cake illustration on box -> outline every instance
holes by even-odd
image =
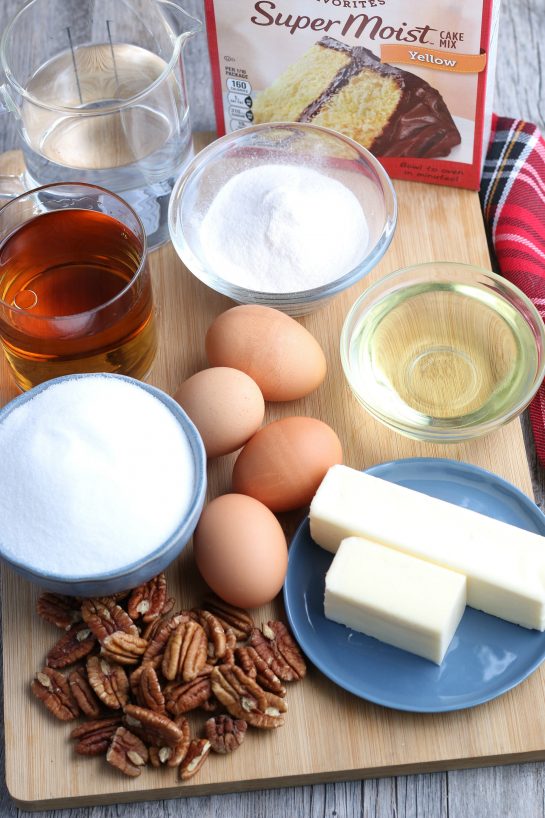
[[[309,122],[338,130],[357,141],[377,156],[438,158],[448,156],[453,147],[460,144],[461,136],[443,99],[437,90],[416,75],[380,61],[370,50],[362,46],[350,46],[331,37],[324,37],[292,64],[267,88],[257,95],[253,109],[255,122],[288,121]]]

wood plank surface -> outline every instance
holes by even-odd
[[[322,784],[273,790],[197,797],[180,801],[153,800],[135,805],[67,809],[41,812],[37,818],[153,818],[184,815],[188,818],[274,818],[282,816],[307,816],[311,818],[353,818],[359,816],[378,818],[466,818],[471,815],[480,818],[518,818],[522,814],[538,818],[545,817],[545,764],[538,762],[492,768],[398,776],[393,778]],[[500,26],[500,42],[494,110],[504,115],[524,117],[545,127],[545,5],[542,0],[504,0]],[[214,126],[209,67],[204,38],[196,38],[187,45],[186,61],[194,127],[199,130],[211,130]],[[534,491],[538,505],[543,508],[545,495],[545,471],[536,461],[529,423],[524,419],[523,426]],[[0,815],[4,818],[18,818],[23,814],[9,797],[2,777],[3,763],[0,767]],[[0,127],[0,151],[16,146],[16,130],[12,118],[3,116]],[[4,0],[0,5],[0,31],[22,4],[23,0]],[[184,0],[184,7],[202,17],[203,0]],[[0,756],[5,747],[0,740]]]
[[[103,759],[76,758],[67,737],[72,725],[59,725],[29,697],[28,685],[56,634],[33,613],[37,590],[4,567],[2,574],[6,779],[10,795],[26,809],[187,795],[344,779],[508,762],[518,759],[545,758],[545,710],[539,715],[545,676],[539,671],[515,690],[486,705],[460,712],[434,715],[403,713],[375,706],[339,689],[313,668],[303,683],[289,688],[289,711],[284,728],[268,733],[252,731],[241,751],[228,758],[212,758],[196,778],[180,785],[172,771],[146,769],[140,779],[126,779],[107,766]],[[328,361],[328,375],[320,388],[303,400],[267,406],[266,421],[293,414],[316,416],[331,424],[342,440],[346,464],[360,468],[395,458],[415,456],[451,457],[489,468],[530,494],[531,486],[519,420],[480,440],[446,446],[417,442],[389,431],[364,412],[349,391],[342,373],[338,349],[340,330],[346,313],[358,294],[379,276],[407,264],[440,258],[490,266],[477,193],[398,182],[399,226],[389,252],[369,277],[301,321],[322,344]],[[204,335],[213,318],[232,303],[197,281],[179,262],[170,243],[150,256],[160,327],[159,355],[148,380],[171,394],[182,380],[205,366]],[[182,608],[197,604],[203,590],[188,549],[169,571],[170,586]],[[209,499],[229,490],[234,455],[209,462]],[[4,403],[16,393],[4,361],[0,370],[0,402]],[[255,614],[257,622],[283,615],[280,602]],[[304,512],[283,517],[288,531],[302,518]]]

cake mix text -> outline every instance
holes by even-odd
[[[299,15],[277,11],[277,4],[269,0],[259,0],[254,7],[256,14],[250,18],[252,23],[259,26],[276,26],[285,27],[292,36],[299,30],[309,29],[318,32],[334,32],[343,36],[350,35],[359,39],[364,33],[372,40],[378,39],[385,40],[394,39],[400,42],[416,43],[432,45],[435,41],[429,38],[430,33],[438,30],[427,25],[409,28],[407,23],[403,22],[397,27],[384,24],[383,18],[378,15],[370,15],[363,13],[349,14],[345,20],[339,20],[319,18],[312,18],[307,15]]]

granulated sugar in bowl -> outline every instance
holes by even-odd
[[[94,596],[124,590],[144,582],[163,569],[177,556],[192,535],[204,502],[206,486],[206,457],[199,433],[180,406],[162,391],[128,377],[106,374],[64,376],[47,382],[17,398],[0,411],[0,556],[25,577],[44,588],[66,594]]]

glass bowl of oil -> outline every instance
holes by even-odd
[[[386,276],[365,290],[348,313],[341,334],[341,359],[346,378],[356,398],[372,416],[393,430],[415,439],[449,443],[483,435],[510,421],[524,410],[538,389],[545,374],[545,327],[538,312],[529,299],[516,287],[498,275],[471,265],[449,262],[432,262],[401,269]]]

